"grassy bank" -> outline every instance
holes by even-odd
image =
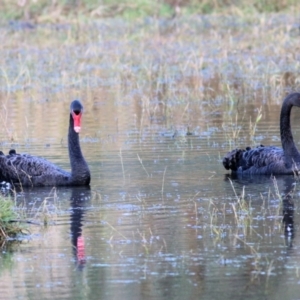
[[[217,0],[213,1],[205,0],[162,0],[158,1],[148,0],[105,0],[101,1],[95,0],[61,0],[57,1],[37,0],[25,0],[19,1],[3,0],[0,4],[0,16],[2,20],[21,20],[40,22],[61,22],[74,17],[91,18],[103,18],[120,16],[129,19],[134,19],[147,16],[156,17],[170,17],[180,15],[207,14],[213,13],[232,14],[249,14],[257,12],[261,13],[287,11],[294,11],[300,7],[300,3],[296,0],[288,0],[284,1],[278,0],[249,0],[233,1]]]

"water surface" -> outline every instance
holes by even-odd
[[[132,111],[139,115],[139,109],[116,106],[104,112],[87,99],[83,101],[86,107],[81,136],[82,148],[91,168],[92,180],[90,188],[60,188],[26,189],[16,195],[16,203],[29,219],[39,221],[46,215],[50,226],[28,224],[31,235],[13,248],[4,247],[1,257],[1,277],[3,298],[10,299],[44,298],[101,299],[171,299],[195,299],[217,299],[264,298],[281,299],[284,295],[289,298],[296,297],[299,282],[298,263],[299,191],[294,179],[289,177],[277,178],[276,182],[269,178],[244,180],[229,178],[221,163],[221,157],[230,147],[223,130],[232,125],[229,121],[220,125],[220,116],[193,121],[198,123],[190,129],[192,135],[186,135],[186,128],[180,124],[175,128],[169,128],[166,121],[162,124],[154,123],[142,128],[132,117]],[[28,135],[15,141],[9,141],[4,135],[2,148],[6,153],[12,145],[19,152],[26,152],[43,156],[67,169],[69,165],[67,153],[66,137],[68,116],[68,103],[32,103],[29,113],[16,106],[9,111],[30,121],[25,129]],[[278,120],[270,121],[266,115],[259,124],[256,135],[264,142],[278,145]],[[248,120],[239,122],[242,129],[237,143],[244,144],[248,134]],[[295,189],[288,203],[283,202],[276,190],[277,185],[281,195]],[[289,233],[285,229],[283,214],[295,230]],[[279,115],[279,105],[268,107],[275,115]],[[119,109],[123,109],[123,121],[115,120]],[[40,111],[45,113],[41,123],[31,116],[38,116]],[[108,100],[104,100],[98,105],[105,109]],[[22,129],[16,129],[15,134],[21,137]],[[245,207],[238,204],[244,197]],[[299,141],[299,134],[295,130],[295,138]]]

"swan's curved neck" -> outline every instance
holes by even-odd
[[[296,162],[300,162],[300,155],[294,142],[293,135],[292,135],[290,119],[291,111],[293,104],[290,98],[286,98],[283,104],[280,117],[280,130],[282,146],[287,161],[291,163]]]
[[[82,154],[79,141],[79,134],[74,131],[74,121],[72,115],[70,115],[69,131],[68,138],[68,143],[69,153],[71,168],[71,178],[75,183],[79,180],[80,182],[84,181],[89,183],[90,179],[90,172],[87,164]]]

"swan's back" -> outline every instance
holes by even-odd
[[[68,185],[70,181],[71,174],[61,169],[52,163],[45,159],[41,157],[32,156],[27,154],[18,154],[14,151],[10,151],[9,155],[0,154],[0,170],[1,168],[0,180],[7,181],[15,185],[30,186],[47,186],[51,185],[56,186],[59,182],[59,185]]]
[[[255,174],[266,175],[270,174],[277,175],[281,175],[299,173],[300,167],[300,154],[295,144],[291,130],[290,115],[293,106],[300,107],[300,93],[292,93],[286,96],[283,102],[280,115],[280,134],[282,146],[282,149],[277,147],[270,146],[268,147],[260,146],[253,149],[249,148],[243,149],[237,149],[230,152],[224,157],[223,162],[224,167],[228,170],[231,169],[233,173],[254,175]]]
[[[236,149],[226,154],[226,155],[223,159],[223,166],[228,170],[232,170],[233,173],[248,175],[258,175],[271,174],[275,175],[282,174],[293,174],[295,170],[293,168],[293,164],[288,164],[285,158],[283,150],[281,148],[272,146],[266,147],[261,145],[255,148],[248,147],[245,149]]]

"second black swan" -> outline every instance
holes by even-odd
[[[83,107],[79,100],[74,100],[70,106],[70,116],[68,138],[68,145],[71,168],[71,172],[67,172],[54,164],[43,158],[26,154],[18,154],[14,149],[10,150],[8,155],[4,155],[3,152],[0,152],[0,180],[8,182],[14,185],[31,186],[80,186],[89,185],[90,181],[90,170],[82,154],[79,141],[79,133],[81,126],[81,118],[83,110]]]
[[[245,149],[236,149],[226,154],[223,160],[223,164],[226,169],[231,171],[236,174],[251,175],[280,175],[297,174],[300,170],[300,154],[295,144],[291,130],[290,117],[292,107],[295,106],[300,107],[300,93],[291,93],[284,99],[281,110],[280,119],[280,133],[282,148],[271,146],[260,146],[253,148],[248,147]]]

